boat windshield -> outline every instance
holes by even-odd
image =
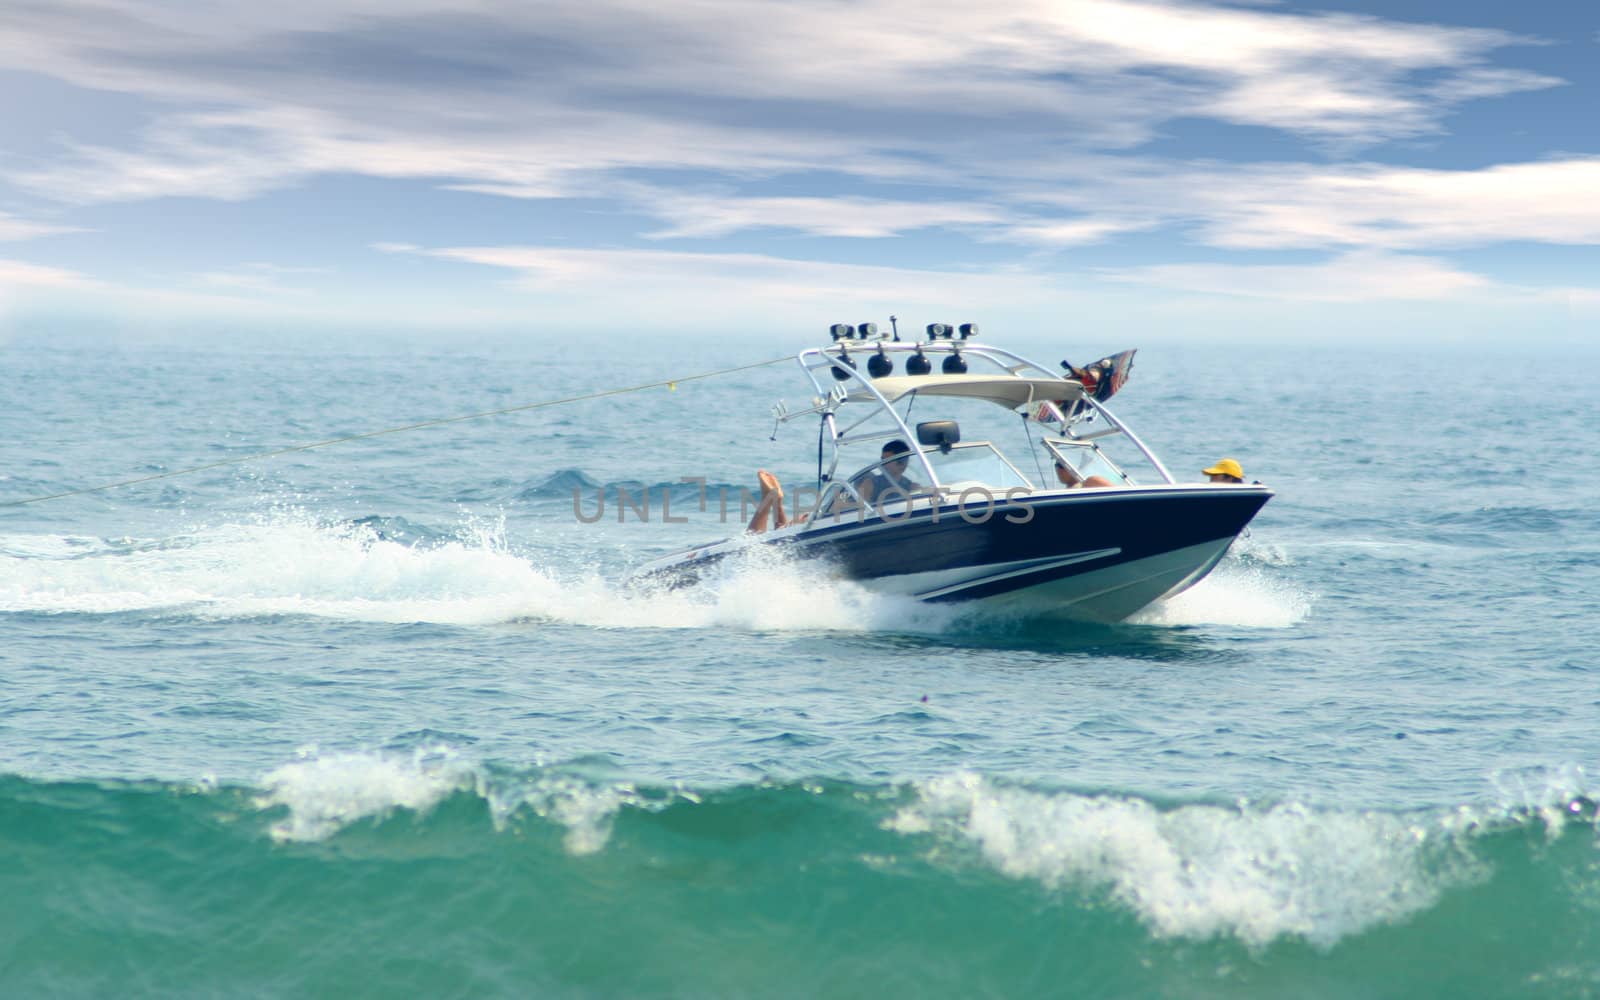
[[[1030,488],[1030,482],[987,441],[961,443],[953,446],[946,453],[935,448],[926,448],[926,454],[944,488],[958,491],[969,487],[980,486],[999,491],[1014,487]]]
[[[1115,484],[1133,485],[1135,480],[1113,462],[1097,444],[1061,441],[1050,441],[1047,445],[1055,461],[1069,465],[1075,472],[1080,481],[1093,477],[1101,477]]]
[[[1032,489],[1032,484],[988,441],[956,443],[946,452],[929,446],[925,453],[939,479],[944,497],[953,497],[968,489],[983,488],[999,495],[1012,488]],[[932,494],[924,480],[927,476],[915,456],[911,456],[908,465],[899,471],[884,468],[895,459],[873,463],[845,480],[833,483],[820,497],[815,510],[837,516],[843,512],[861,508],[864,497],[872,496],[884,479],[899,480],[904,486],[886,485],[884,493],[869,501],[869,506],[902,505],[907,508],[919,502],[926,503]]]

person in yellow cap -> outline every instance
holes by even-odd
[[[1232,458],[1225,458],[1220,460],[1214,465],[1203,470],[1203,474],[1207,475],[1210,482],[1233,483],[1244,483],[1244,475],[1242,467],[1238,461]]]

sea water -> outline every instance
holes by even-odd
[[[336,342],[288,351],[257,347],[9,345],[0,374],[0,503],[211,465],[195,473],[0,510],[0,995],[20,997],[413,996],[687,997],[1358,997],[1600,996],[1600,869],[1594,776],[1600,766],[1600,412],[1591,386],[1597,359],[1580,351],[1510,367],[1486,349],[1362,352],[1324,348],[1146,347],[1116,407],[1183,479],[1226,454],[1278,492],[1211,578],[1118,626],[1013,617],[879,596],[814,564],[753,559],[691,590],[639,595],[620,580],[645,559],[739,529],[739,511],[699,510],[690,476],[733,498],[763,466],[796,484],[815,472],[815,430],[802,421],[774,431],[768,405],[808,397],[793,364],[397,433],[237,464],[215,464],[296,445],[733,367],[807,345],[643,345],[626,356],[580,345],[404,347]],[[586,524],[602,492],[671,494],[674,519],[607,516]],[[1041,342],[1024,348],[1080,362],[1124,344]]]

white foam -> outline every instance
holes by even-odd
[[[451,793],[474,786],[473,771],[447,751],[431,749],[405,756],[381,753],[353,753],[319,757],[314,750],[303,751],[301,760],[276,768],[263,779],[264,794],[256,800],[258,808],[286,807],[289,815],[271,828],[274,839],[308,841],[324,839],[351,823],[368,817],[382,817],[400,808],[423,814]]]
[[[304,515],[280,514],[262,522],[201,528],[168,538],[111,542],[54,536],[0,537],[0,612],[111,613],[141,611],[223,618],[300,615],[369,622],[426,622],[467,625],[525,621],[554,621],[608,628],[684,628],[727,627],[757,630],[939,630],[952,616],[948,610],[874,592],[832,576],[820,563],[791,561],[775,550],[760,546],[703,586],[649,595],[633,594],[591,571],[545,568],[508,550],[502,525],[472,525],[467,540],[425,547],[384,539],[365,526],[320,525]]]
[[[586,602],[581,614],[572,619],[595,625],[667,627],[726,627],[762,631],[866,631],[939,632],[956,617],[950,608],[926,604],[905,596],[882,594],[838,576],[823,562],[793,559],[774,547],[756,546],[739,556],[716,575],[697,586],[617,600]]]
[[[1304,620],[1311,610],[1312,597],[1273,571],[1288,562],[1278,550],[1257,548],[1240,555],[1232,554],[1201,582],[1171,599],[1153,604],[1128,620],[1135,624],[1170,626],[1219,625],[1256,628],[1288,628]]]
[[[255,805],[262,809],[285,807],[288,815],[271,826],[270,834],[279,841],[317,841],[327,839],[352,824],[367,819],[382,819],[401,809],[423,816],[451,794],[468,791],[482,799],[497,830],[524,808],[565,828],[564,847],[575,856],[601,851],[610,836],[615,815],[624,805],[652,809],[662,808],[670,799],[644,800],[630,784],[597,785],[557,772],[494,775],[446,747],[426,747],[407,753],[383,752],[346,752],[322,756],[313,747],[301,752],[301,759],[279,767],[265,776]]]
[[[1508,814],[1535,817],[1543,823],[1547,840],[1554,840],[1564,831],[1570,818],[1582,812],[1581,802],[1596,798],[1595,789],[1584,768],[1575,762],[1565,762],[1560,764],[1500,769],[1489,776],[1502,810]],[[1466,813],[1457,813],[1458,820],[1476,822],[1478,818]],[[1600,834],[1600,812],[1594,818],[1596,829]]]
[[[996,786],[978,776],[961,773],[919,785],[917,801],[903,808],[886,826],[901,833],[941,835],[975,845],[987,862],[1010,877],[1035,879],[1050,888],[1071,884],[1105,889],[1159,936],[1198,938],[1231,935],[1256,948],[1284,936],[1300,937],[1323,948],[1375,924],[1397,921],[1432,905],[1446,887],[1477,876],[1479,870],[1437,824],[1421,825],[1390,814],[1322,812],[1288,804],[1260,810],[1193,805],[1163,811],[1140,799],[1029,791]]]
[[[294,614],[363,622],[481,625],[519,621],[568,623],[603,628],[732,628],[757,631],[939,632],[986,616],[983,608],[926,604],[840,578],[821,561],[793,559],[775,547],[755,546],[698,586],[644,595],[614,584],[596,571],[544,565],[509,550],[502,524],[468,524],[462,539],[423,547],[383,538],[366,525],[321,525],[308,515],[282,512],[259,522],[198,528],[165,538],[108,540],[60,536],[0,536],[0,612],[113,614],[140,611],[229,619]],[[1181,596],[1140,613],[1134,622],[1161,625],[1219,624],[1285,628],[1305,618],[1311,601],[1274,576],[1270,559],[1230,557],[1210,578]]]
[[[497,827],[503,827],[517,811],[524,808],[565,828],[563,843],[567,851],[576,856],[592,854],[601,850],[609,840],[617,813],[624,807],[660,808],[663,802],[643,800],[632,784],[597,785],[554,772],[544,772],[535,777],[515,776],[494,780],[485,787],[484,793]]]
[[[558,589],[557,583],[491,540],[418,548],[378,538],[366,528],[320,526],[290,517],[263,523],[204,528],[171,538],[74,551],[75,558],[40,558],[40,552],[54,548],[43,542],[30,546],[12,537],[0,552],[0,611],[103,613],[175,609],[221,617],[300,614],[374,621],[424,621],[474,623],[506,620],[526,613],[529,601]]]
[[[106,540],[85,536],[25,535],[0,535],[0,558],[10,557],[40,559],[75,558],[91,552],[106,550],[109,546]]]

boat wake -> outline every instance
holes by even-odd
[[[641,592],[615,582],[616,556],[597,552],[561,552],[509,542],[504,521],[469,521],[447,531],[376,517],[333,523],[282,511],[257,521],[192,528],[167,537],[109,539],[79,536],[0,535],[0,613],[131,614],[223,620],[294,616],[377,623],[426,623],[463,626],[554,623],[601,628],[732,628],[754,631],[821,631],[929,634],[984,631],[989,615],[979,606],[925,604],[905,596],[885,594],[834,574],[824,562],[794,559],[770,547],[756,546],[695,587]],[[1228,559],[1211,577],[1184,595],[1141,613],[1132,624],[1161,626],[1222,625],[1287,628],[1304,618],[1310,601],[1276,578],[1270,561],[1248,552]],[[995,615],[1009,629],[1015,617]]]
[[[299,615],[362,621],[477,624],[508,620],[524,613],[528,603],[556,584],[506,549],[495,526],[470,525],[451,540],[416,544],[388,539],[370,523],[321,524],[295,515],[278,515],[260,522],[201,527],[157,540],[0,536],[0,612],[114,614],[138,612],[220,619]]]
[[[761,631],[940,631],[953,611],[870,591],[834,577],[819,563],[794,563],[775,551],[756,550],[701,586],[661,592],[635,592],[610,580],[600,555],[523,551],[507,541],[504,523],[466,523],[453,533],[414,527],[398,539],[380,517],[330,524],[282,513],[260,522],[196,528],[164,539],[132,539],[23,535],[0,536],[0,613],[87,614],[141,613],[218,620],[303,616],[360,622],[474,625],[559,623],[602,628],[684,628],[729,627]]]

